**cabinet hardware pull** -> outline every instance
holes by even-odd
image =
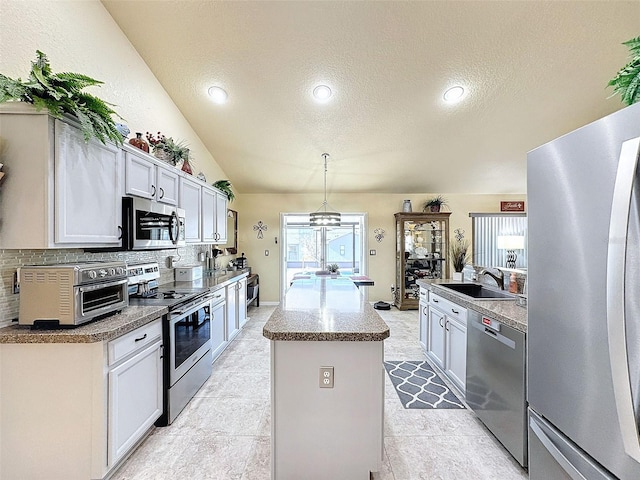
[[[121,240],[123,235],[123,230],[122,226],[118,226],[119,234],[118,240]]]
[[[164,190],[161,186],[160,189],[160,194],[159,198],[162,199],[164,196]]]
[[[434,298],[431,300],[435,303],[438,303],[438,300]]]
[[[447,326],[450,322],[447,320],[445,324],[445,327],[444,327],[446,331],[450,331],[449,327],[448,329]]]
[[[156,189],[155,185],[151,185],[152,191],[152,197],[155,197],[156,193]]]
[[[439,323],[442,328],[445,328],[442,322],[442,316],[439,320]]]
[[[455,314],[459,314],[459,311],[456,310],[452,308],[451,311]]]
[[[135,339],[135,343],[136,342],[143,340],[147,338],[147,334],[145,333],[142,337],[138,338]]]

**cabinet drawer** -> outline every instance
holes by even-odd
[[[467,309],[430,291],[429,300],[429,304],[433,307],[438,309],[442,312],[446,314],[448,318],[456,320],[466,326],[467,313]]]
[[[135,352],[141,350],[156,341],[162,337],[162,326],[161,319],[158,319],[116,339],[108,342],[108,360],[109,366],[113,365]]]

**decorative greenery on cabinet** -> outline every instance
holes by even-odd
[[[85,87],[100,85],[104,83],[85,75],[77,73],[52,73],[47,56],[42,52],[38,50],[36,60],[31,63],[31,70],[27,80],[13,79],[0,73],[0,103],[11,101],[18,101],[32,104],[39,110],[46,108],[53,117],[62,119],[64,114],[69,114],[75,116],[79,122],[85,141],[95,138],[104,144],[108,139],[121,146],[123,139],[111,115],[118,114],[111,108],[112,104],[108,104],[99,98],[82,91]]]
[[[620,94],[621,100],[625,104],[630,105],[640,101],[640,36],[622,43],[629,47],[631,60],[623,68],[618,71],[616,75],[607,85],[614,88],[614,94]]]

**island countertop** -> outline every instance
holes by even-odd
[[[263,335],[270,340],[287,341],[381,341],[389,337],[389,328],[379,315],[366,300],[362,293],[350,279],[343,277],[332,278],[331,276],[314,275],[307,278],[295,280],[287,292],[283,301],[272,314],[263,329]]]

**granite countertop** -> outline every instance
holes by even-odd
[[[15,324],[0,329],[0,343],[88,343],[108,341],[119,337],[166,314],[168,310],[166,306],[146,305],[141,301],[139,304],[126,307],[119,313],[103,318],[92,321],[77,327],[53,329],[33,329],[29,326]],[[214,291],[223,287],[248,275],[248,269],[227,272],[223,275],[207,276],[193,282],[175,282],[161,285],[164,288],[175,289],[180,287],[209,289]]]
[[[492,317],[502,323],[525,333],[527,332],[527,308],[517,305],[515,300],[477,300],[441,286],[448,283],[460,283],[459,281],[445,280],[431,280],[419,279],[416,283],[421,286],[430,290],[437,294],[462,306],[473,310],[481,314]]]
[[[283,341],[381,341],[389,337],[389,327],[366,300],[353,281],[345,277],[332,278],[328,276],[311,276],[308,278],[295,280],[287,292],[284,300],[275,310],[264,327],[263,335],[270,340]]]
[[[179,289],[180,287],[197,288],[207,288],[213,291],[224,287],[229,284],[239,280],[243,277],[247,277],[249,274],[249,269],[241,269],[243,270],[227,271],[223,273],[219,272],[212,276],[206,275],[200,279],[189,282],[175,282],[163,284],[160,287],[171,289]]]
[[[44,343],[92,343],[112,340],[119,337],[164,315],[168,311],[167,307],[157,306],[128,306],[119,313],[72,328],[50,329],[33,329],[29,326],[23,325],[11,325],[0,329],[0,343],[19,343],[23,344]]]

